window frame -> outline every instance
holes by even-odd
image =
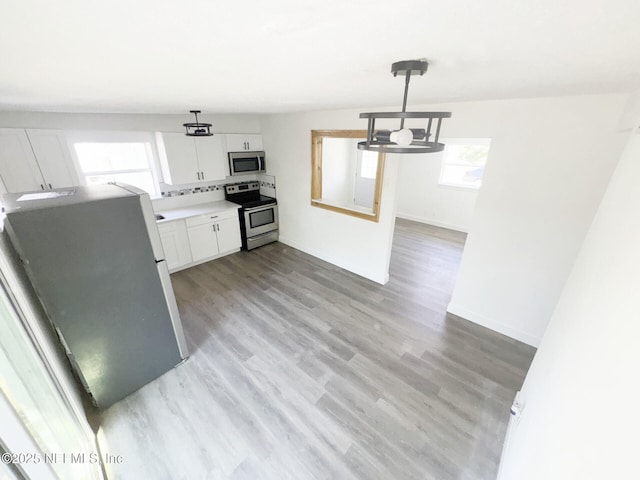
[[[161,198],[161,182],[158,151],[154,132],[142,131],[115,131],[72,131],[66,132],[66,137],[67,143],[73,162],[75,170],[82,185],[87,185],[86,177],[93,175],[103,175],[125,173],[138,173],[150,171],[155,189],[154,193],[148,192],[151,198]],[[85,173],[82,168],[75,147],[77,143],[145,143],[148,157],[149,168],[140,168],[125,170],[117,170],[93,171],[89,173]]]
[[[479,185],[452,183],[443,181],[443,178],[446,166],[466,166],[471,167],[471,165],[459,163],[447,163],[447,153],[446,151],[447,145],[481,145],[487,142],[488,151],[483,167],[486,167],[491,149],[492,137],[467,137],[461,138],[456,137],[452,138],[440,139],[445,145],[445,149],[442,153],[442,157],[438,182],[438,187],[457,188],[468,190],[477,191],[481,188],[484,175],[484,171]]]

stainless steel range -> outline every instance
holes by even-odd
[[[276,199],[259,193],[259,183],[254,181],[230,184],[225,186],[225,200],[242,205],[239,214],[242,238],[242,249],[251,250],[258,247],[278,240],[278,208]]]

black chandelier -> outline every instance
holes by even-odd
[[[189,112],[195,115],[195,122],[182,124],[186,130],[185,135],[190,136],[212,136],[213,134],[210,130],[213,124],[198,122],[198,114],[202,112],[199,110],[192,110]]]
[[[411,76],[418,74],[422,76],[428,70],[428,62],[423,60],[410,60],[397,62],[392,64],[391,71],[394,76],[405,74],[405,86],[403,103],[401,112],[385,112],[361,113],[359,118],[368,118],[367,140],[358,143],[358,149],[388,153],[432,153],[444,150],[444,144],[438,143],[442,119],[451,117],[451,112],[407,112],[406,108],[409,84]],[[400,118],[400,130],[375,130],[375,119],[393,119]],[[404,123],[406,118],[415,118],[428,119],[426,129],[404,128]],[[435,128],[435,135],[431,141],[432,128]]]

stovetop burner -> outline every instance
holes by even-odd
[[[234,203],[239,203],[242,207],[246,209],[264,205],[277,204],[277,200],[275,198],[262,195],[260,195],[258,199],[246,201],[236,201],[231,199],[227,199]]]
[[[247,182],[241,182],[225,185],[225,200],[242,205],[243,208],[251,208],[271,204],[276,204],[277,200],[272,197],[261,195],[259,191],[259,183],[255,181],[251,181]]]

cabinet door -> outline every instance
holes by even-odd
[[[251,151],[259,151],[263,150],[262,135],[256,134],[226,134],[226,152]]]
[[[30,142],[45,183],[48,188],[61,188],[79,185],[79,183],[73,169],[73,163],[65,140],[62,132],[50,130],[38,130],[28,129],[27,135]]]
[[[172,271],[176,269],[192,262],[191,251],[187,231],[184,220],[177,220],[172,222],[165,222],[158,224],[158,228],[160,235],[165,258],[169,270]]]
[[[205,181],[220,180],[226,178],[225,155],[222,139],[220,135],[214,135],[214,136],[194,138],[198,160],[199,170],[201,173],[201,179]]]
[[[194,139],[182,133],[163,133],[157,136],[159,153],[164,180],[164,182],[172,185],[181,184],[196,183],[201,181],[198,174],[199,170],[198,165],[198,161]]]
[[[0,130],[0,174],[7,191],[12,193],[45,189],[44,182],[26,133],[23,129],[16,129],[4,128]]]
[[[194,262],[217,255],[219,252],[215,227],[215,223],[206,223],[204,224],[188,228],[188,232],[189,242],[193,259]]]
[[[264,149],[262,139],[262,135],[245,135],[245,141],[247,145],[247,151],[260,151]]]
[[[237,218],[229,218],[218,221],[217,226],[217,237],[220,254],[226,252],[240,248],[242,243],[241,239],[239,223],[239,219]]]
[[[170,232],[160,233],[160,236],[165,257],[167,264],[168,269],[171,270],[183,266],[180,260],[179,245],[179,238],[178,240],[175,230]]]

